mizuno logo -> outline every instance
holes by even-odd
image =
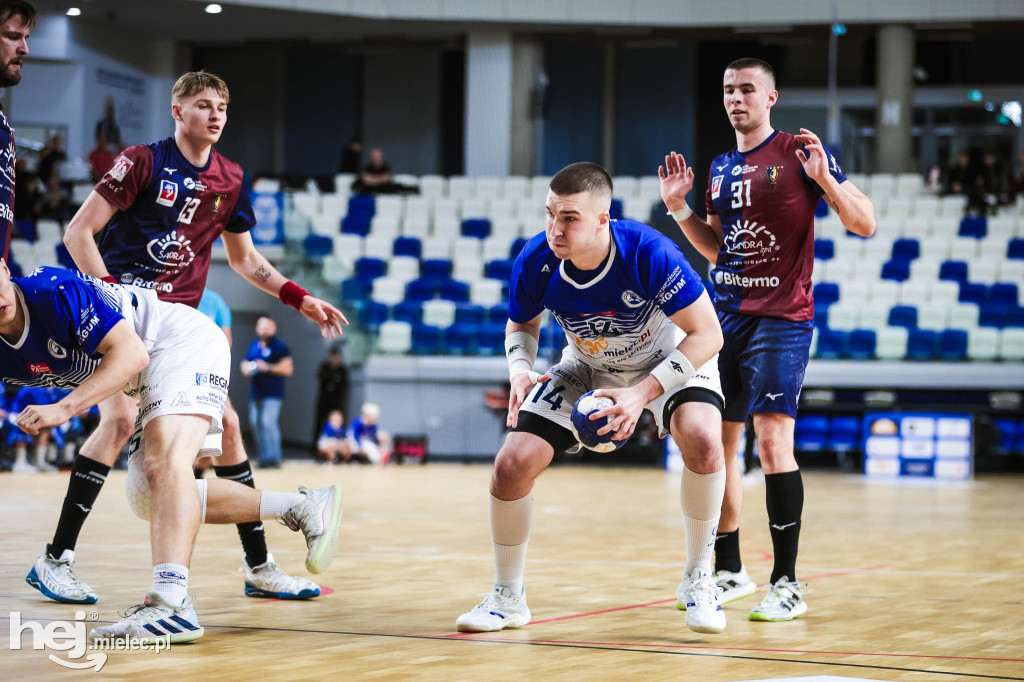
[[[724,164],[726,165],[716,166],[716,170],[719,172],[728,167],[731,164]]]
[[[77,506],[85,513],[89,513],[92,509],[83,505],[79,503],[76,503],[76,507]]]
[[[794,526],[797,522],[792,522],[787,524],[781,525],[775,524],[771,524],[770,527],[780,531],[784,530],[790,526]]]
[[[176,171],[178,169],[174,168],[171,168],[165,167],[164,166],[163,171],[169,175],[173,175]]]
[[[777,398],[785,394],[783,393],[774,394],[770,393],[767,393],[766,392],[765,397],[773,401]]]

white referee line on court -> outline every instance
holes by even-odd
[[[959,578],[984,578],[1014,580],[1024,579],[1024,573],[995,573],[907,570],[887,568],[873,568],[868,570],[856,567],[823,567],[802,565],[800,572],[804,574],[839,573],[851,575],[865,574],[878,575],[897,575]],[[422,559],[434,561],[473,561],[493,563],[493,555],[474,555],[440,554],[437,547],[374,547],[367,551],[339,551],[336,557],[359,557],[407,561],[411,553]],[[617,566],[649,567],[654,568],[664,567],[677,568],[683,564],[679,561],[630,561],[574,559],[531,557],[530,564]],[[129,544],[111,544],[79,543],[77,548],[104,549],[134,549],[149,552],[149,543]],[[201,554],[215,553],[235,555],[239,551],[234,548],[211,546],[199,546],[196,551]],[[0,547],[39,547],[37,542],[19,540],[1,540]],[[307,550],[278,548],[273,550],[275,555],[306,556]]]

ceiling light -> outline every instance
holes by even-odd
[[[80,8],[76,7],[70,7],[66,12],[66,16],[80,16],[81,12]]]
[[[223,9],[221,5],[216,3],[209,3],[205,8],[205,12],[212,14],[217,14],[221,13]]]

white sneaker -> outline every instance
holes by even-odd
[[[37,559],[26,578],[26,582],[47,597],[55,601],[64,603],[87,604],[96,603],[99,598],[88,584],[77,578],[74,572],[74,551],[66,548],[59,559],[55,559],[49,555],[49,544],[46,549]]]
[[[709,570],[701,567],[695,567],[688,576],[684,578],[677,589],[677,608],[686,611],[686,624],[692,631],[716,635],[726,629],[726,616],[719,603],[719,589],[715,583]]]
[[[740,571],[735,573],[723,570],[715,573],[713,578],[721,593],[719,599],[719,604],[726,604],[750,595],[756,591],[757,587],[756,583],[752,581],[746,571],[745,566],[741,565]]]
[[[114,624],[94,628],[90,633],[90,639],[94,641],[101,638],[135,640],[145,643],[163,640],[173,644],[193,641],[203,637],[204,629],[199,623],[193,607],[194,597],[187,597],[181,605],[176,607],[167,604],[160,595],[154,592],[148,592],[144,603],[134,606],[127,611],[123,620]]]
[[[12,473],[36,473],[37,469],[36,467],[23,460],[16,460],[12,467]]]
[[[527,625],[532,618],[525,600],[525,585],[519,595],[513,595],[509,587],[502,585],[495,585],[494,590],[470,611],[463,614],[455,621],[459,632],[482,632],[499,631],[506,628],[517,628]]]
[[[803,600],[801,586],[798,582],[790,581],[784,576],[777,582],[769,585],[768,592],[761,602],[749,612],[748,617],[750,621],[759,621],[774,622],[791,620],[804,614],[808,611],[807,603]]]
[[[276,599],[308,599],[316,597],[322,593],[319,586],[310,580],[300,577],[287,575],[281,571],[272,554],[268,553],[266,562],[256,567],[250,567],[245,559],[245,594],[250,597],[258,597]]]
[[[301,530],[306,539],[308,550],[305,564],[308,571],[315,574],[323,573],[332,563],[336,550],[342,512],[342,493],[339,485],[333,485],[329,487],[312,490],[300,486],[299,491],[306,498],[290,508],[278,519],[292,530],[297,531]]]

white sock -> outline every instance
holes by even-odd
[[[293,506],[305,499],[305,496],[299,493],[288,493],[263,490],[261,494],[259,515],[261,520],[270,519],[274,519],[281,516]]]
[[[527,546],[532,524],[532,494],[516,500],[504,501],[490,495],[490,517],[492,533],[492,542],[495,564],[495,583],[509,588],[513,595],[518,596],[522,590]]]
[[[162,563],[153,567],[153,586],[152,591],[160,595],[167,604],[174,606],[182,605],[188,596],[188,583],[189,569],[185,566],[173,563]]]
[[[724,494],[726,476],[724,467],[712,474],[697,474],[684,466],[681,488],[681,500],[684,516],[684,527],[687,549],[687,558],[683,575],[689,576],[694,567],[702,567],[713,573],[712,558],[717,528],[719,521]]]

